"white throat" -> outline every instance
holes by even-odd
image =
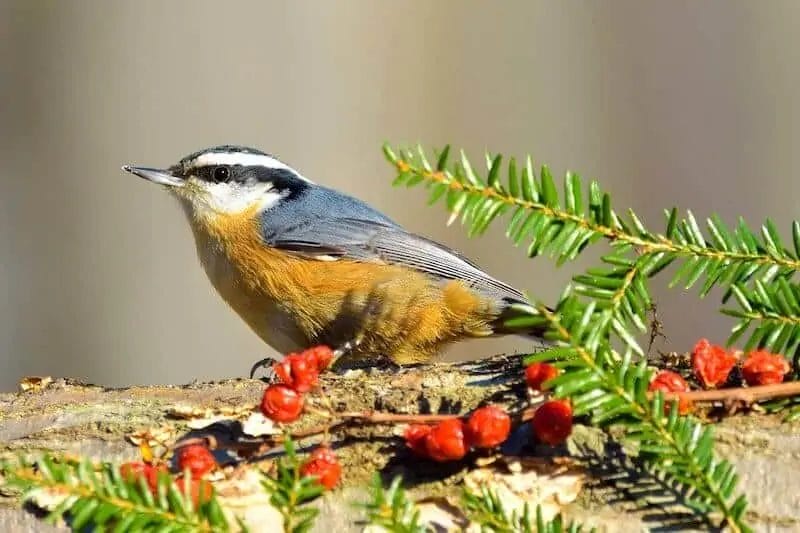
[[[178,196],[188,216],[202,219],[214,218],[220,215],[234,215],[252,209],[258,212],[271,208],[278,203],[285,193],[272,189],[271,183],[262,183],[245,186],[223,183],[217,184],[205,184],[203,193],[192,194],[191,199],[179,194]]]

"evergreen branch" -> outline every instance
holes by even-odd
[[[735,284],[731,290],[740,309],[724,308],[723,313],[738,319],[738,323],[733,328],[729,343],[734,343],[754,325],[744,347],[745,352],[759,346],[774,353],[797,354],[800,343],[800,286],[779,277],[773,284],[766,284],[759,280],[755,281],[753,288]]]
[[[568,331],[574,331],[573,335],[581,337],[588,350],[596,352],[605,346],[604,353],[615,358],[614,352],[609,349],[612,335],[617,338],[630,350],[639,355],[644,354],[638,342],[624,325],[630,323],[640,331],[644,331],[646,314],[652,305],[646,286],[646,277],[637,261],[615,260],[617,266],[610,270],[600,269],[589,269],[586,274],[575,276],[572,284],[567,286],[557,306]],[[522,314],[507,321],[504,325],[509,328],[541,328],[547,325],[543,318],[526,307],[527,314]],[[559,330],[545,330],[544,339],[563,342],[567,340]]]
[[[300,471],[300,464],[292,439],[287,435],[284,441],[285,455],[277,463],[277,475],[275,479],[265,476],[261,483],[270,495],[270,502],[281,514],[283,518],[283,529],[285,533],[305,533],[311,529],[319,513],[318,509],[304,505],[319,496],[324,490],[315,477],[302,475]]]
[[[688,290],[705,276],[701,296],[719,284],[727,288],[724,300],[732,293],[741,301],[742,288],[752,284],[757,292],[774,280],[786,286],[800,265],[800,226],[793,224],[794,252],[784,248],[772,221],[766,221],[760,240],[741,220],[733,232],[714,215],[705,222],[710,236],[707,240],[691,211],[681,220],[675,208],[667,212],[667,226],[663,235],[649,231],[631,209],[624,218],[612,210],[610,197],[593,181],[588,185],[584,202],[581,180],[576,174],[567,173],[561,198],[547,166],[536,176],[529,158],[519,176],[513,158],[508,164],[506,185],[499,180],[501,156],[487,157],[487,180],[478,176],[462,151],[460,162],[448,168],[448,147],[440,154],[434,171],[421,148],[414,154],[402,149],[398,157],[387,145],[384,153],[399,172],[395,184],[414,185],[425,182],[431,191],[431,204],[444,196],[453,221],[459,217],[471,235],[481,234],[498,215],[515,208],[506,234],[517,244],[527,239],[530,257],[548,251],[560,264],[577,256],[589,244],[602,238],[610,241],[613,251],[602,259],[606,267],[576,277],[564,292],[554,313],[542,305],[509,321],[511,326],[546,326],[546,338],[566,345],[529,358],[527,362],[548,360],[567,370],[551,382],[557,396],[571,398],[576,414],[591,414],[595,424],[625,426],[627,438],[638,443],[639,455],[653,467],[685,488],[685,504],[705,514],[715,510],[722,515],[723,523],[735,531],[749,531],[742,519],[747,504],[743,496],[734,497],[737,477],[730,463],[713,458],[713,432],[691,418],[678,416],[675,399],[666,417],[663,393],[651,395],[647,391],[651,374],[644,359],[634,365],[632,356],[643,352],[627,328],[631,323],[641,331],[651,302],[646,281],[674,262],[681,262],[671,284],[683,283]],[[778,333],[771,332],[774,345],[784,336],[783,346],[800,341],[800,331],[792,333],[784,324]],[[612,347],[612,335],[621,340],[627,348],[621,357]],[[749,310],[748,321],[760,320]]]
[[[412,186],[426,181],[431,187],[431,204],[447,193],[448,208],[455,217],[461,216],[463,222],[470,222],[470,235],[482,233],[493,219],[509,207],[521,209],[514,216],[517,223],[509,226],[509,234],[524,237],[526,233],[513,231],[520,222],[525,211],[539,213],[542,217],[528,217],[521,226],[548,226],[541,218],[558,222],[567,230],[564,239],[572,246],[564,246],[560,258],[573,258],[583,244],[598,236],[635,247],[643,254],[664,254],[689,257],[705,257],[721,263],[748,263],[792,272],[800,270],[800,223],[794,222],[795,252],[784,248],[774,223],[768,219],[762,230],[762,243],[742,219],[733,233],[715,215],[706,221],[712,238],[708,243],[691,211],[683,220],[677,220],[677,210],[667,211],[668,226],[665,235],[651,233],[645,228],[634,212],[629,210],[628,223],[610,208],[610,195],[601,192],[596,181],[591,181],[588,190],[589,203],[583,208],[580,176],[569,171],[565,177],[564,209],[548,166],[543,166],[538,180],[529,156],[519,178],[514,158],[508,164],[508,184],[504,186],[499,179],[501,155],[490,159],[487,183],[476,174],[462,151],[461,163],[446,169],[449,146],[442,151],[435,171],[431,168],[422,150],[418,149],[416,154],[401,149],[398,157],[387,143],[383,149],[388,160],[399,172],[394,184]],[[549,228],[534,227],[530,256],[552,242],[556,234],[540,243],[535,239]]]
[[[669,416],[664,416],[664,396],[659,392],[649,399],[647,391],[651,373],[644,360],[634,366],[629,353],[617,364],[608,352],[611,348],[601,344],[595,354],[586,349],[584,339],[575,335],[561,322],[562,311],[553,312],[539,304],[537,311],[572,351],[573,358],[563,361],[563,349],[550,350],[528,358],[525,363],[536,361],[550,361],[559,366],[569,366],[569,371],[550,381],[557,396],[572,398],[576,415],[591,413],[594,423],[603,426],[618,424],[626,429],[626,438],[637,443],[640,456],[659,471],[686,487],[684,497],[686,505],[705,514],[715,509],[723,516],[724,523],[734,531],[750,531],[742,519],[747,504],[744,496],[732,497],[736,488],[737,477],[731,463],[713,458],[713,430],[688,417],[678,417],[677,401],[673,401],[669,409]]]
[[[585,189],[579,175],[568,172],[565,177],[563,195],[559,193],[552,175],[545,165],[537,176],[529,156],[521,170],[512,158],[506,168],[507,180],[501,180],[502,156],[487,157],[487,178],[480,177],[462,151],[458,163],[448,166],[449,146],[440,153],[434,169],[421,147],[414,152],[402,149],[397,154],[386,144],[383,151],[398,173],[394,184],[410,186],[424,184],[430,189],[430,204],[444,198],[452,221],[460,218],[470,235],[482,234],[495,218],[513,209],[506,235],[517,245],[527,240],[529,257],[548,252],[559,264],[573,259],[588,245],[601,239],[608,240],[614,250],[602,260],[608,266],[574,278],[574,291],[596,301],[602,327],[596,332],[601,336],[613,333],[638,354],[643,352],[624,325],[632,324],[642,332],[650,302],[645,281],[673,263],[680,263],[670,286],[681,283],[687,290],[704,278],[699,292],[703,297],[716,286],[724,287],[724,303],[740,287],[788,283],[800,267],[800,222],[792,225],[793,248],[785,247],[773,222],[767,219],[758,236],[741,218],[734,229],[730,229],[715,214],[705,221],[706,234],[690,211],[681,219],[676,209],[666,211],[666,229],[662,234],[648,230],[631,209],[623,216],[612,210],[610,197],[592,180]],[[758,324],[750,338],[753,346],[762,346],[771,341],[794,352],[800,347],[800,327],[785,324],[773,325],[775,315],[750,314],[734,330],[734,339],[752,324]],[[603,312],[604,307],[615,306],[615,299],[625,300],[614,313]]]
[[[582,320],[587,321],[585,328],[594,333],[590,342],[593,347],[602,340],[608,339],[613,335],[620,339],[627,347],[642,356],[643,351],[636,340],[623,325],[631,322],[639,331],[646,331],[646,314],[652,303],[645,284],[646,280],[638,263],[632,262],[623,266],[617,266],[611,269],[590,269],[586,274],[574,276],[571,291],[584,298],[578,303],[574,304],[570,310],[573,316],[580,316]],[[589,305],[595,306],[586,314]],[[622,256],[616,263],[620,265]]]
[[[544,520],[540,506],[536,507],[536,517],[531,516],[530,507],[526,504],[522,513],[510,512],[504,507],[498,494],[484,485],[477,493],[464,488],[462,495],[462,505],[465,516],[471,522],[479,526],[481,531],[487,533],[579,533],[584,530],[577,523],[564,526],[561,514],[549,521]],[[384,488],[380,477],[377,473],[373,479],[371,500],[359,505],[367,510],[367,520],[369,524],[378,526],[391,533],[426,533],[435,529],[421,521],[420,511],[402,486],[402,480],[399,476],[394,478],[388,488]]]
[[[195,508],[190,494],[181,490],[166,473],[160,474],[154,494],[144,479],[124,479],[116,466],[106,463],[97,469],[87,461],[63,461],[53,455],[45,455],[33,463],[21,457],[0,463],[4,485],[23,490],[23,501],[35,503],[41,498],[61,500],[47,517],[52,522],[62,517],[68,518],[71,528],[79,531],[89,527],[100,531],[112,528],[116,531],[140,530],[160,528],[182,532],[227,531],[229,527],[220,507],[213,495]]]
[[[537,506],[535,519],[531,514],[529,505],[525,503],[522,514],[515,511],[510,512],[504,507],[502,500],[496,492],[483,485],[478,493],[472,492],[465,489],[462,495],[463,508],[471,522],[478,524],[483,533],[578,533],[585,531],[582,526],[574,522],[564,526],[562,515],[558,514],[550,521],[544,520],[541,507]]]
[[[388,488],[384,488],[380,475],[376,473],[373,478],[370,501],[360,504],[366,511],[368,523],[382,528],[391,533],[426,533],[434,529],[421,522],[419,510],[414,503],[408,496],[402,485],[402,478],[398,476],[394,478]]]

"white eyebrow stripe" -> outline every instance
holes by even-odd
[[[218,165],[262,166],[267,168],[287,170],[291,172],[304,181],[311,183],[311,181],[306,178],[294,169],[282,162],[268,155],[240,152],[209,152],[200,155],[190,162],[190,167],[200,167]]]

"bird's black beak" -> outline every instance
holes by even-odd
[[[184,185],[184,180],[174,175],[168,170],[157,169],[144,167],[138,167],[129,165],[125,165],[121,169],[135,175],[155,183],[172,187],[180,187]]]

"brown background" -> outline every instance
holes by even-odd
[[[798,116],[800,2],[701,2],[320,2],[0,1],[0,390],[10,389],[23,374],[65,375],[110,385],[149,382],[183,382],[244,374],[253,360],[269,352],[217,298],[197,264],[189,231],[175,203],[160,190],[118,171],[123,162],[165,166],[197,148],[220,143],[250,144],[273,152],[315,180],[360,196],[411,228],[462,250],[496,275],[551,302],[576,266],[555,270],[545,258],[531,262],[503,241],[500,225],[484,239],[468,241],[458,227],[445,228],[443,208],[426,208],[421,190],[393,191],[380,151],[382,140],[465,147],[476,161],[485,149],[520,155],[529,152],[561,174],[567,168],[602,180],[620,207],[631,205],[654,227],[661,225],[661,208],[676,204],[704,215],[717,210],[728,222],[743,213],[753,225],[772,215],[783,229],[796,216]],[[700,335],[723,340],[731,324],[711,314],[718,304],[663,290],[656,288],[672,349],[683,349]],[[448,357],[471,357],[524,346],[517,340],[471,342],[450,350]]]

